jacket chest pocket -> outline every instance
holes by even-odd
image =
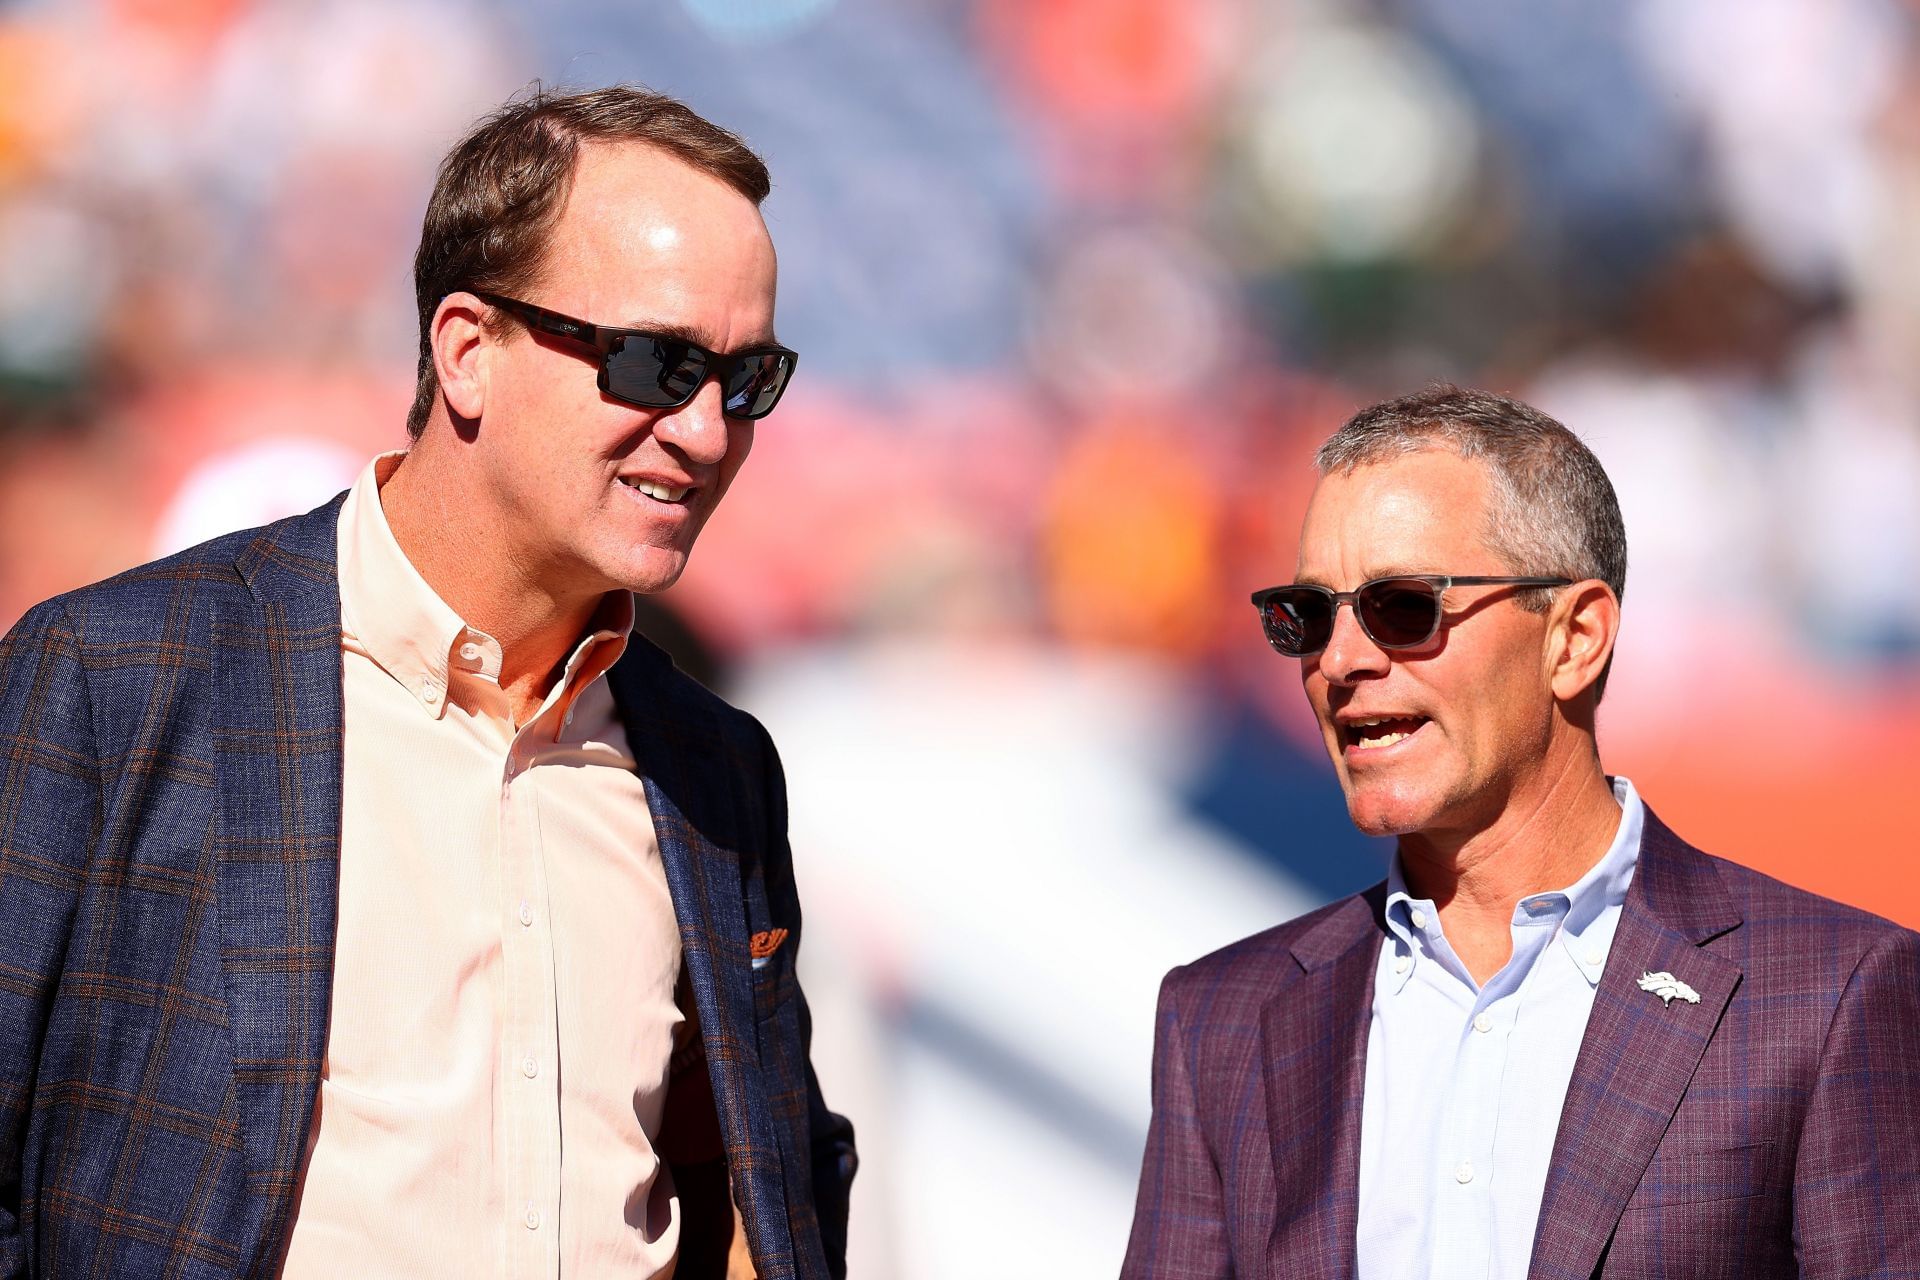
[[[1768,1142],[1728,1148],[1667,1152],[1656,1155],[1617,1224],[1598,1274],[1606,1280],[1669,1280],[1682,1275],[1694,1280],[1747,1280],[1796,1274],[1791,1236],[1791,1202],[1775,1164],[1775,1148]]]
[[[1656,1153],[1627,1207],[1627,1211],[1729,1200],[1761,1194],[1776,1183],[1773,1144],[1765,1141],[1729,1148]]]
[[[764,1026],[776,1017],[781,1005],[791,997],[796,985],[793,963],[794,957],[794,939],[786,928],[776,927],[754,933],[750,941],[750,959],[756,1020]]]

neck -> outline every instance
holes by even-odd
[[[1589,740],[1585,751],[1571,750],[1531,795],[1511,797],[1493,823],[1466,834],[1416,833],[1399,839],[1401,866],[1411,893],[1434,901],[1449,942],[1477,981],[1483,984],[1510,959],[1512,914],[1519,900],[1541,891],[1559,889],[1576,882],[1602,858],[1618,830],[1621,811]]]
[[[415,447],[380,489],[381,507],[397,544],[434,592],[470,626],[491,635],[502,647],[501,687],[508,697],[516,724],[527,722],[551,689],[567,657],[586,630],[604,592],[555,590],[555,576],[544,574],[504,536],[508,524],[484,504],[464,499],[473,489],[451,474],[435,449]]]

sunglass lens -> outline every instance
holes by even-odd
[[[609,354],[606,365],[607,387],[611,395],[633,404],[654,407],[672,407],[685,403],[696,392],[705,372],[705,361],[701,352],[690,344],[669,339],[629,336]]]
[[[1324,648],[1331,634],[1332,600],[1323,592],[1307,589],[1294,589],[1277,593],[1268,599],[1261,614],[1267,637],[1276,650],[1288,656],[1305,656]]]
[[[783,353],[770,352],[740,356],[735,362],[726,388],[725,412],[731,416],[750,419],[762,417],[771,411],[783,391],[791,370],[791,359]]]
[[[1356,605],[1366,629],[1375,642],[1385,648],[1418,646],[1431,637],[1437,629],[1440,612],[1440,597],[1431,584],[1417,580],[1384,580],[1367,584],[1357,596]]]

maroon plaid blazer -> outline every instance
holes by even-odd
[[[1528,1272],[1536,1280],[1641,1276],[1649,1280],[1920,1277],[1920,935],[1692,849],[1649,813],[1639,861],[1568,1090]],[[1373,975],[1383,935],[1384,885],[1235,944],[1167,975],[1159,1000],[1150,1130],[1123,1280],[1215,1280],[1226,1277],[1338,1280],[1354,1275],[1359,1137]],[[1635,981],[1646,971],[1669,971],[1699,992],[1700,1002],[1664,1004]]]

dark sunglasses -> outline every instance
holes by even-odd
[[[611,398],[641,408],[675,408],[690,402],[711,372],[720,377],[725,415],[741,419],[756,420],[772,412],[791,376],[798,353],[773,344],[730,354],[717,354],[689,341],[644,330],[595,325],[523,301],[481,291],[474,295],[491,305],[511,313],[537,331],[579,343],[596,351],[601,359],[597,386]]]
[[[1351,605],[1363,632],[1382,650],[1417,648],[1435,637],[1443,620],[1442,594],[1452,586],[1500,585],[1530,587],[1553,587],[1571,585],[1568,578],[1408,575],[1373,579],[1346,593],[1315,585],[1293,584],[1265,589],[1251,595],[1269,644],[1285,657],[1305,657],[1321,652],[1331,640],[1337,608],[1343,603]]]

